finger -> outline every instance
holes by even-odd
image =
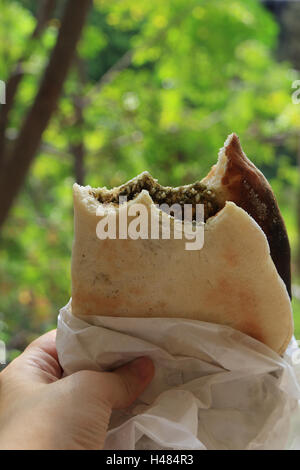
[[[57,331],[58,330],[54,329],[41,336],[35,340],[30,344],[28,346],[25,350],[26,351],[34,349],[39,349],[46,352],[47,354],[51,355],[54,359],[58,360],[57,354],[56,343],[56,335]]]
[[[113,409],[125,408],[132,404],[146,388],[153,378],[155,370],[153,362],[148,357],[141,357],[121,367],[113,372],[101,374],[105,377],[104,387],[102,389],[102,393]]]
[[[33,381],[43,383],[50,383],[61,378],[62,372],[58,359],[55,341],[56,341],[56,330],[52,330],[32,342],[25,350],[14,362],[14,367],[17,367],[24,377],[27,382]]]

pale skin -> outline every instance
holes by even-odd
[[[62,379],[62,371],[59,364],[55,344],[56,331],[51,331],[36,340],[16,359],[9,364],[0,374],[0,449],[102,449],[104,444],[108,425],[112,409],[119,409],[127,407],[134,402],[152,380],[154,373],[154,366],[149,358],[143,357],[121,367],[113,372],[80,371]]]

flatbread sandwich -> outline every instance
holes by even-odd
[[[74,185],[75,233],[72,256],[72,315],[83,317],[94,315],[121,317],[171,317],[197,320],[230,326],[262,342],[281,355],[285,351],[293,332],[293,323],[291,307],[290,249],[286,229],[271,187],[265,177],[244,154],[237,135],[231,134],[220,151],[217,163],[205,178],[195,183],[175,188],[160,185],[149,173],[145,172],[119,187],[111,189]],[[133,208],[134,203],[148,215],[147,234],[150,234],[150,221],[157,220],[161,230],[167,222],[173,227],[183,221],[161,209],[161,205],[169,206],[176,203],[181,208],[187,203],[194,214],[198,203],[203,207],[203,246],[199,249],[186,249],[186,239],[170,234],[169,238],[145,236],[131,237],[124,235],[124,225],[120,237],[121,217],[128,229],[134,219]],[[99,236],[99,223],[106,217],[117,223],[112,236]]]

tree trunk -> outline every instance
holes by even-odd
[[[0,176],[0,199],[1,203],[0,216],[0,229],[6,218],[16,196],[19,192],[24,182],[28,170],[40,145],[43,133],[47,127],[51,117],[56,107],[76,49],[76,46],[81,34],[88,11],[92,4],[92,0],[68,0],[63,16],[61,26],[56,44],[52,52],[51,57],[43,78],[38,92],[34,102],[21,128],[19,135],[6,165]]]
[[[84,167],[84,160],[85,148],[83,142],[79,143],[71,146],[71,151],[74,157],[74,162],[75,176],[76,182],[80,185],[84,185],[84,178],[85,174]]]

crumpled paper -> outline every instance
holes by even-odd
[[[58,319],[57,346],[59,359],[66,375],[85,369],[92,370],[106,370],[115,368],[138,357],[147,355],[155,363],[155,377],[141,397],[127,410],[113,412],[104,448],[108,450],[159,449],[191,450],[208,449],[297,449],[300,445],[300,425],[299,410],[300,388],[298,380],[300,373],[298,347],[295,341],[291,343],[283,358],[258,341],[229,327],[193,320],[165,318],[120,318],[91,316],[80,318],[72,316],[70,301],[60,312]]]

